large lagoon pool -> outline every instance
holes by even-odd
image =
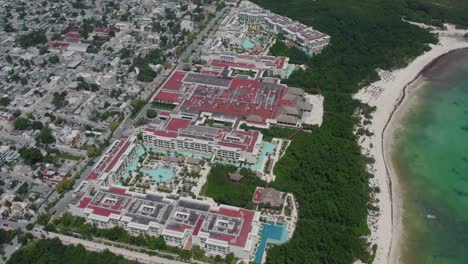
[[[250,37],[247,36],[244,40],[243,44],[242,45],[243,48],[246,49],[252,49],[255,45],[255,44],[251,42]]]
[[[259,245],[256,250],[254,262],[257,263],[262,263],[263,257],[265,252],[266,244],[268,243],[281,244],[287,241],[287,224],[277,224],[271,221],[270,221],[262,225],[261,240]]]
[[[165,182],[171,180],[174,176],[174,169],[171,167],[163,166],[159,166],[154,169],[147,169],[141,168],[140,171],[145,174],[148,174],[152,179],[153,180],[157,182]],[[130,174],[132,172],[136,171],[139,158],[144,154],[144,149],[140,144],[137,149],[137,154],[135,158],[127,169],[126,173],[123,175],[123,179],[126,179]]]

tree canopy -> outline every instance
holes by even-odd
[[[362,87],[378,79],[376,68],[391,70],[405,65],[412,59],[429,49],[428,43],[437,43],[437,38],[425,30],[403,21],[401,17],[416,18],[422,22],[431,22],[431,10],[437,10],[436,5],[428,0],[398,0],[394,1],[378,0],[335,0],[319,1],[297,0],[253,0],[258,4],[277,13],[302,22],[330,35],[331,43],[322,53],[311,58],[299,54],[298,49],[291,49],[280,43],[274,46],[271,51],[273,55],[290,55],[293,61],[306,64],[308,70],[299,70],[294,72],[287,81],[290,86],[302,87],[308,92],[321,92],[325,97],[324,108],[324,121],[320,129],[312,129],[312,133],[302,133],[296,136],[283,157],[275,166],[276,181],[272,183],[272,187],[295,194],[299,203],[299,221],[293,238],[287,243],[268,250],[267,263],[352,263],[358,259],[369,263],[373,260],[366,249],[370,247],[360,237],[370,232],[367,226],[368,182],[369,175],[366,171],[366,164],[370,160],[360,154],[360,148],[353,133],[354,126],[358,121],[351,116],[355,109],[361,105],[352,98],[352,94],[356,92]],[[457,11],[461,22],[467,13]],[[447,2],[460,4],[461,0],[450,0]],[[420,7],[431,5],[430,10]],[[417,9],[413,3],[419,3]],[[443,17],[440,13],[434,16]],[[444,21],[450,20],[444,16]]]
[[[228,178],[228,173],[235,173],[238,167],[231,165],[214,164],[209,173],[207,179],[205,186],[203,187],[204,195],[213,198],[216,202],[240,207],[253,208],[253,204],[251,202],[252,196],[256,187],[258,186],[265,187],[265,182],[258,178],[253,171],[244,168],[239,171],[244,177],[238,182],[233,182]]]
[[[35,148],[23,148],[19,150],[20,157],[24,160],[26,164],[32,165],[38,162],[42,162],[44,158],[42,154],[39,149]]]
[[[137,264],[138,262],[128,260],[121,256],[118,256],[106,250],[102,252],[93,252],[87,251],[82,245],[74,246],[64,246],[59,239],[55,238],[56,239],[44,239],[32,242],[14,253],[7,262],[9,264],[20,264],[43,263],[53,264],[56,263],[75,263],[79,264],[83,263],[108,263],[131,264]]]
[[[43,44],[47,43],[47,38],[45,34],[45,31],[41,30],[35,30],[29,32],[25,34],[19,35],[16,39],[16,43],[22,47],[22,48],[26,48],[39,45],[39,44]]]
[[[46,126],[42,128],[41,127],[39,134],[37,138],[37,140],[44,144],[50,144],[56,141],[55,140],[55,139],[50,128]]]
[[[28,129],[30,125],[30,121],[28,119],[20,117],[19,117],[17,118],[16,118],[13,124],[15,129],[22,130],[26,130]]]

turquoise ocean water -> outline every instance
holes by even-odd
[[[401,263],[468,263],[468,51],[464,49],[435,64],[436,69],[425,74],[424,86],[418,89],[417,96],[417,103],[411,106],[401,121],[402,126],[393,134],[395,146],[392,152],[392,159],[402,188],[403,198],[403,233],[400,245]]]

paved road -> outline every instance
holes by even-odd
[[[5,230],[9,230],[24,229],[25,226],[28,222],[24,220],[13,221],[8,219],[0,219],[0,228]]]
[[[64,152],[75,156],[84,157],[85,157],[86,159],[87,155],[86,151],[80,149],[72,148],[66,145],[58,143],[56,143],[54,147],[58,150],[62,152]]]
[[[196,56],[192,56],[192,51],[195,47],[197,51],[193,54],[200,54],[202,46],[199,46],[198,43],[202,40],[204,36],[207,36],[208,30],[209,32],[212,28],[214,30],[209,34],[212,35],[214,31],[215,33],[215,27],[217,27],[217,23],[218,19],[225,15],[227,8],[225,8],[221,11],[217,12],[216,16],[209,21],[205,28],[198,33],[196,38],[192,42],[179,57],[179,61],[178,59],[179,64],[189,57],[189,62],[191,63]]]

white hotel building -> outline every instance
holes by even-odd
[[[96,164],[86,178],[86,182],[92,182],[95,187],[102,186],[102,185],[107,186],[116,182],[123,175],[130,164],[136,156],[137,144],[135,136],[122,136],[117,140],[115,140],[100,159],[96,163]]]
[[[205,154],[214,155],[218,159],[251,163],[256,163],[261,152],[262,144],[262,134],[256,130],[245,131],[228,128],[223,129],[203,126],[192,125],[190,120],[176,118],[172,118],[158,124],[148,126],[143,131],[143,140],[146,144],[162,150],[175,151],[188,151]]]
[[[300,45],[305,50],[310,53],[315,54],[320,53],[330,42],[331,37],[299,22],[291,20],[290,18],[278,15],[262,8],[250,3],[248,5],[244,5],[244,7],[239,9],[238,13],[240,20],[249,23],[262,24],[269,31],[275,34],[282,34],[288,39]]]
[[[260,236],[261,225],[259,212],[244,209],[225,205],[219,205],[213,202],[196,200],[185,198],[174,200],[167,198],[166,194],[149,192],[145,194],[132,192],[122,186],[102,187],[93,197],[86,196],[81,198],[74,204],[70,204],[70,210],[73,215],[84,217],[99,228],[111,228],[117,226],[123,228],[133,235],[163,236],[167,244],[190,250],[194,244],[204,249],[208,255],[219,255],[224,256],[229,253],[233,253],[238,258],[249,261],[253,260],[256,246]]]

